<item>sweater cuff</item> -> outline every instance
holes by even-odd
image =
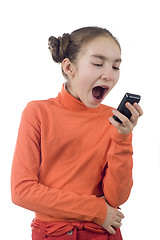
[[[91,221],[99,225],[102,225],[104,222],[106,218],[107,214],[107,208],[106,201],[104,199],[100,198],[98,200],[99,204],[98,209],[98,215],[100,215],[96,217]]]
[[[126,134],[120,134],[117,129],[117,128],[112,125],[111,128],[111,138],[118,142],[128,142],[132,141],[132,130],[130,133]]]

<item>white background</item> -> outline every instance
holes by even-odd
[[[19,0],[6,0],[0,2],[0,69],[0,152],[1,159],[0,176],[0,183],[1,195],[0,199],[1,239],[6,239],[27,240],[31,239],[30,221],[35,217],[33,213],[12,204],[10,194],[10,174],[12,161],[18,130],[21,114],[28,101],[39,99],[45,99],[56,96],[60,89],[63,82],[60,67],[53,62],[48,48],[48,39],[51,35],[58,36],[68,32],[69,33],[80,27],[94,25],[107,28],[119,39],[122,49],[122,59],[121,74],[119,82],[115,88],[102,103],[117,107],[125,92],[130,92],[142,95],[141,105],[144,111],[144,115],[140,119],[133,133],[134,157],[134,167],[133,171],[134,185],[129,200],[122,207],[122,211],[126,217],[123,221],[122,232],[124,240],[155,239],[160,239],[159,233],[160,197],[160,117],[159,108],[160,102],[159,94],[160,78],[159,74],[160,68],[160,26],[159,1],[136,0],[132,1],[128,0],[101,0],[97,1],[89,0],[84,1],[80,0],[55,1],[53,0],[29,0],[25,1]]]

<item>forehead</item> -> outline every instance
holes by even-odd
[[[119,47],[115,40],[110,37],[106,37],[102,36],[104,37],[98,37],[87,43],[84,47],[81,53],[87,57],[100,56],[104,56],[104,58],[108,59],[108,58],[114,61],[114,60],[122,58],[121,57],[121,52]]]

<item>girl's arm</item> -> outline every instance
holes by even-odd
[[[122,135],[117,132],[117,129],[112,126],[111,127],[111,136],[112,134],[110,148],[107,155],[107,164],[105,168],[105,174],[103,179],[103,183],[102,185],[104,194],[109,204],[113,207],[117,207],[124,203],[128,198],[132,187],[133,182],[132,177],[132,168],[133,164],[132,157],[133,152],[132,151],[132,134]]]
[[[12,167],[11,180],[11,188],[12,200],[15,204],[38,213],[44,214],[50,216],[54,218],[71,221],[75,220],[86,221],[91,221],[96,223],[100,225],[104,222],[107,213],[107,209],[106,204],[104,199],[94,196],[79,195],[69,191],[65,191],[44,185],[40,183],[38,178],[41,161],[41,136],[40,132],[41,132],[40,122],[33,109],[32,104],[29,104],[25,109],[22,115],[18,136],[16,145]]]
[[[132,147],[132,134],[131,132],[136,125],[140,116],[143,115],[143,111],[140,106],[136,103],[132,105],[127,102],[126,107],[132,112],[132,117],[129,119],[116,110],[113,110],[114,115],[115,115],[124,123],[120,124],[112,118],[109,119],[112,124],[111,129],[111,142],[110,149],[107,156],[107,163],[105,171],[105,175],[103,181],[103,188],[104,194],[107,200],[112,207],[117,207],[124,203],[129,197],[133,182],[132,177],[132,169],[133,165],[132,154],[133,154]]]

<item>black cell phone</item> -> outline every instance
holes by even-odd
[[[136,103],[140,103],[139,102],[141,98],[141,96],[139,95],[128,93],[126,93],[123,98],[117,109],[120,112],[124,115],[125,115],[129,120],[132,115],[128,108],[127,109],[125,105],[126,103],[127,102],[128,102],[132,104],[133,105],[136,101]],[[120,123],[122,123],[122,122],[119,118],[114,115],[113,114],[113,118]]]

